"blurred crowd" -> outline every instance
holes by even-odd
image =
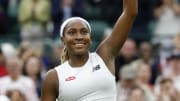
[[[60,58],[63,49],[63,45],[60,40],[59,33],[61,23],[68,18],[75,16],[79,16],[88,20],[92,27],[92,38],[93,42],[90,51],[94,51],[100,41],[101,41],[109,35],[115,22],[121,13],[122,9],[123,0],[0,0],[0,101],[39,101],[41,94],[41,88],[43,79],[47,71],[53,68],[61,63]],[[128,38],[116,58],[115,62],[117,89],[117,97],[118,101],[180,101],[180,0],[139,0],[139,12]]]

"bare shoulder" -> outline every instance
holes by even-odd
[[[52,80],[55,81],[53,80],[57,81],[58,79],[57,73],[55,69],[52,69],[48,71],[46,75],[45,79],[50,80]]]
[[[51,69],[53,70],[48,71],[46,76],[44,80],[43,79],[42,94],[41,101],[55,101],[58,96],[58,92],[59,94],[58,90],[59,86],[57,73],[55,69]]]

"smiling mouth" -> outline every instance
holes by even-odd
[[[77,44],[73,44],[73,46],[80,47],[86,46],[85,45],[85,43],[75,43]]]

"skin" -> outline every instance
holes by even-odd
[[[143,42],[140,46],[140,53],[144,62],[148,64],[150,63],[152,56],[152,48],[151,44],[147,42]]]
[[[128,39],[127,39],[124,44],[122,48],[121,49],[120,53],[125,59],[129,61],[130,59],[131,61],[132,57],[133,59],[136,54],[136,45],[134,40]]]
[[[140,64],[140,66],[138,70],[138,79],[141,83],[146,84],[148,84],[148,82],[151,76],[151,70],[149,65],[147,64]]]
[[[145,98],[143,97],[145,97],[143,89],[140,88],[136,88],[131,91],[127,101],[145,101]]]
[[[6,63],[9,75],[10,76],[12,80],[16,81],[19,77],[21,73],[22,67],[22,62],[19,58],[15,57],[11,57],[13,58],[7,60],[7,63]]]
[[[172,0],[162,0],[162,5],[156,8],[155,8],[154,12],[154,16],[158,19],[164,12],[164,6],[167,6],[172,9],[175,15],[178,16],[180,15],[180,8],[178,4]]]
[[[12,101],[25,101],[25,96],[18,90],[10,90],[12,91],[7,91],[7,94],[6,94],[10,99]]]
[[[38,79],[38,74],[40,73],[41,69],[41,64],[39,59],[37,58],[39,57],[33,56],[35,57],[30,57],[27,61],[27,62],[24,68],[25,68],[25,70],[26,74],[30,77],[36,82]]]
[[[126,89],[133,87],[135,85],[136,85],[135,79],[122,79],[120,84],[121,84],[122,87]]]
[[[123,12],[117,21],[115,25],[111,34],[103,41],[101,43],[98,47],[96,51],[97,54],[103,59],[109,70],[114,76],[115,72],[114,63],[115,58],[127,37],[136,16],[138,12],[137,7],[137,0],[124,0],[123,6],[124,8]],[[77,67],[81,66],[87,62],[88,58],[88,48],[90,47],[91,43],[91,37],[88,28],[86,24],[78,20],[73,20],[67,24],[64,31],[64,35],[62,38],[62,40],[68,51],[69,58],[68,63],[73,67]],[[41,101],[55,101],[58,96],[59,92],[58,91],[59,87],[57,74],[54,68],[47,73],[47,75],[44,80],[42,90],[42,94]]]

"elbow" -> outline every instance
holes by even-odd
[[[138,10],[133,11],[130,15],[133,17],[136,17],[138,14]]]
[[[125,14],[130,16],[135,17],[138,15],[138,4],[137,0],[124,0],[124,4],[123,11]]]
[[[130,11],[130,15],[136,17],[138,14],[138,7],[136,7]]]
[[[133,9],[124,9],[123,13],[128,16],[132,17],[136,17],[138,14],[138,8],[137,7]]]
[[[135,11],[131,12],[124,12],[124,16],[125,15],[129,17],[134,18],[138,15],[138,11]]]

